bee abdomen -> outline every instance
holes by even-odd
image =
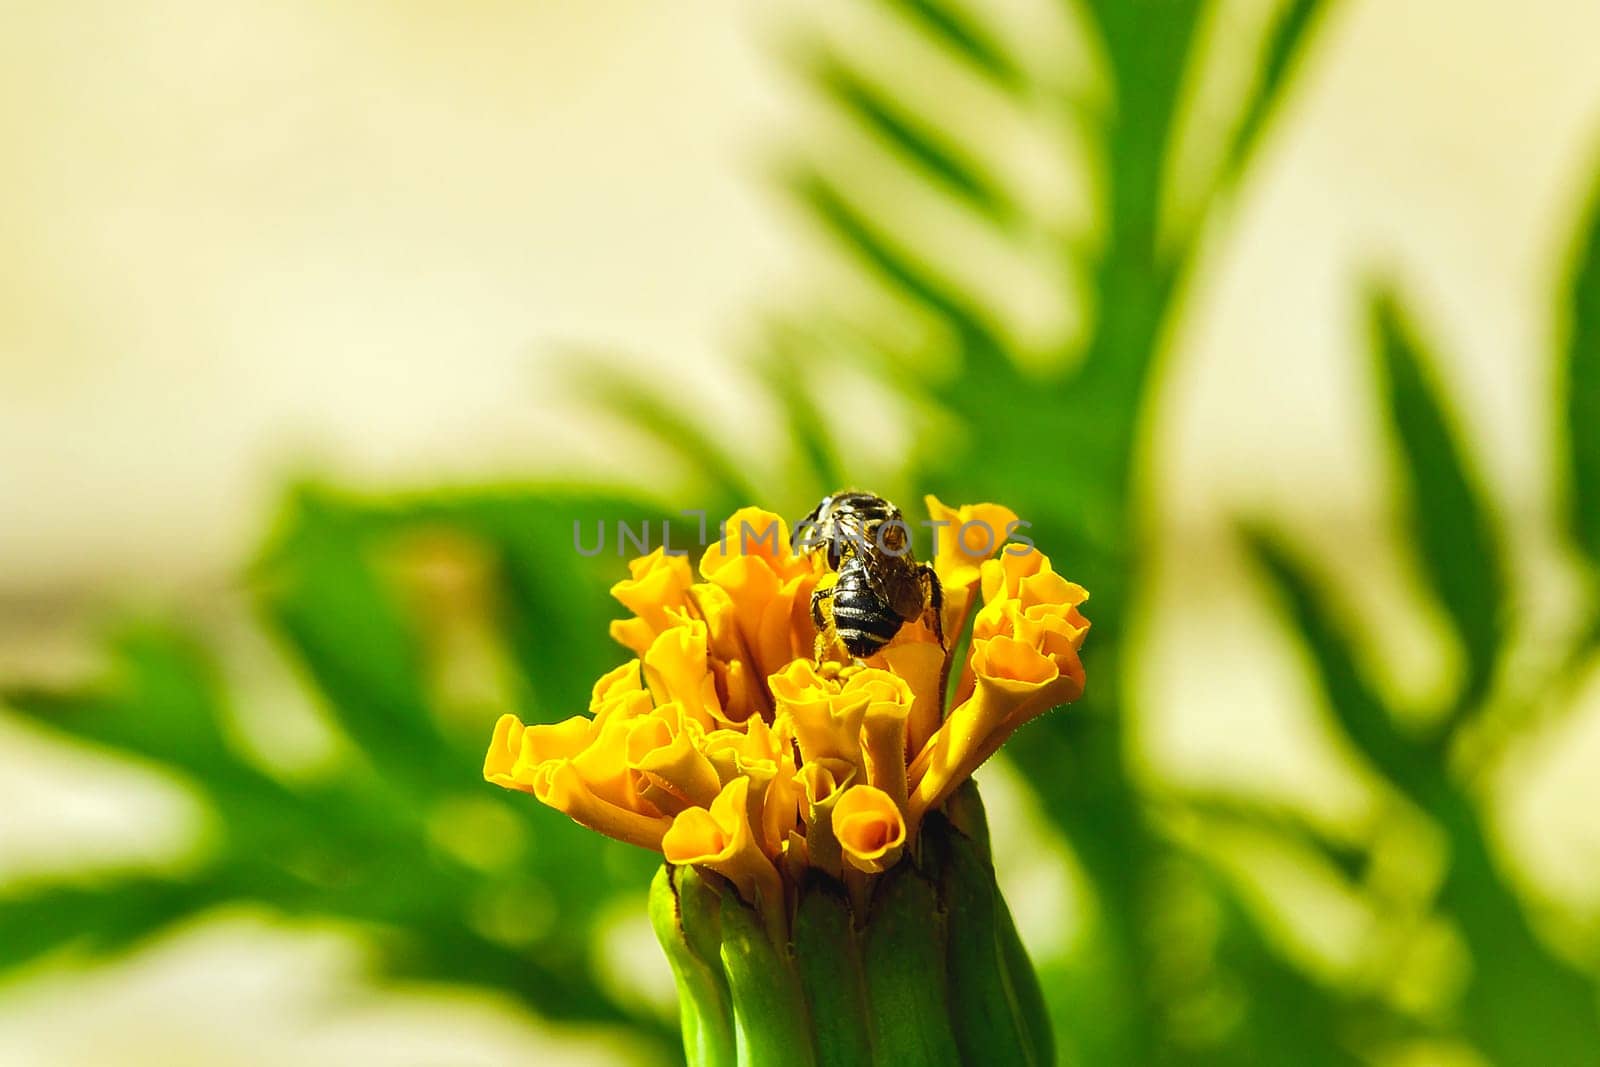
[[[831,612],[835,632],[851,655],[861,657],[874,654],[897,634],[903,622],[890,605],[883,602],[870,586],[865,569],[849,561],[840,569],[838,580],[833,588]]]

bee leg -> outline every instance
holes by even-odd
[[[931,619],[931,628],[942,650],[946,648],[942,622],[943,598],[942,585],[932,565],[922,563],[917,571],[923,590],[925,607],[923,616],[925,623]]]
[[[833,597],[833,587],[831,583],[825,586],[819,586],[813,592],[810,605],[812,617],[818,632],[814,647],[814,655],[815,663],[819,668],[836,659],[836,651],[840,644],[832,618],[831,605]]]

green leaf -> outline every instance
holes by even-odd
[[[137,625],[125,628],[115,639],[111,654],[117,676],[87,691],[13,690],[3,694],[6,706],[47,728],[105,748],[127,752],[188,772],[206,774],[238,767],[236,758],[225,742],[220,722],[221,710],[202,674],[206,666],[194,647],[172,632],[156,626]]]
[[[1569,482],[1568,523],[1574,542],[1594,566],[1600,566],[1600,175],[1598,177],[1571,269],[1569,284],[1571,320],[1561,367],[1565,421],[1564,462]]]
[[[871,272],[938,316],[967,346],[986,351],[1001,350],[986,319],[964,294],[954,291],[925,260],[886,233],[838,187],[819,172],[803,170],[791,177],[789,185],[798,200],[812,211],[816,219]]]
[[[1401,474],[1406,484],[1409,530],[1416,543],[1423,572],[1447,614],[1467,656],[1467,674],[1457,715],[1484,693],[1500,651],[1506,587],[1501,550],[1475,475],[1470,470],[1429,369],[1438,363],[1425,355],[1422,343],[1392,297],[1378,297],[1374,303],[1373,319],[1383,401],[1402,461]]]
[[[1328,616],[1305,568],[1279,543],[1262,531],[1245,531],[1245,542],[1286,606],[1289,618],[1312,661],[1314,671],[1336,723],[1350,742],[1383,776],[1416,800],[1434,783],[1436,769],[1429,765],[1424,754],[1399,729],[1392,714],[1359,671],[1353,655],[1338,626]]]
[[[1370,1061],[1349,1047],[1352,1035],[1359,1034],[1375,1046],[1391,1045],[1411,1027],[1385,1004],[1335,986],[1317,983],[1291,965],[1253,922],[1233,890],[1214,874],[1194,866],[1195,890],[1204,892],[1215,915],[1217,933],[1212,971],[1203,981],[1212,990],[1235,983],[1250,991],[1249,1001],[1239,1006],[1240,1016],[1199,1062],[1234,1067],[1286,1063],[1315,1067],[1353,1067]]]
[[[262,567],[265,583],[263,601],[270,619],[287,639],[330,704],[334,716],[368,759],[388,771],[413,779],[429,779],[445,769],[447,747],[424,695],[427,691],[414,632],[372,564],[359,515],[327,496],[307,491],[299,494],[286,532]]]
[[[1369,861],[1368,851],[1357,844],[1331,835],[1303,814],[1281,804],[1222,793],[1189,791],[1182,796],[1181,805],[1184,811],[1200,816],[1209,823],[1268,835],[1315,854],[1351,881],[1359,880]]]
[[[1274,22],[1263,51],[1256,81],[1230,146],[1227,177],[1235,177],[1247,164],[1273,117],[1281,107],[1297,65],[1302,58],[1306,42],[1314,37],[1317,28],[1336,4],[1323,0],[1288,0]]]
[[[998,223],[1007,224],[1015,220],[1018,209],[982,168],[949,146],[924,117],[920,117],[838,55],[820,47],[809,62],[809,76],[841,112],[900,153],[915,170]]]
[[[773,331],[771,352],[756,365],[762,380],[781,406],[788,423],[789,439],[798,450],[808,481],[805,497],[810,499],[835,491],[848,483],[843,474],[843,465],[832,442],[827,420],[810,393],[802,370],[810,353],[805,339],[782,327]]]
[[[185,915],[216,902],[217,895],[212,887],[146,876],[129,876],[78,885],[68,884],[14,888],[0,895],[0,974],[52,952],[75,948],[98,956],[124,950],[154,936]]]
[[[910,23],[917,26],[931,38],[939,41],[977,70],[983,73],[1000,86],[1016,88],[1026,83],[1026,76],[1008,52],[985,30],[957,6],[941,0],[879,0],[886,6],[898,12]]]

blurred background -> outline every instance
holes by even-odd
[[[1595,987],[1600,901],[1600,247],[1592,236],[1600,163],[1600,8],[1579,1],[1248,0],[740,3],[205,4],[11,6],[0,14],[0,127],[11,161],[0,174],[0,1057],[1,1064],[674,1062],[672,987],[643,915],[651,861],[480,783],[480,757],[497,713],[564,719],[619,656],[604,637],[622,559],[571,554],[571,526],[759,502],[796,516],[838,484],[869,485],[921,517],[920,494],[1009,503],[1062,570],[1091,589],[1090,698],[1043,721],[983,776],[1006,894],[1043,974],[1065,1059],[1080,1063],[1600,1063]]]

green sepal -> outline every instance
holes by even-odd
[[[949,1020],[950,1006],[947,988],[946,926],[934,888],[908,859],[881,876],[872,902],[864,940],[863,966],[872,1009],[877,1063],[886,1067],[952,1067],[962,1062]]]
[[[943,804],[943,811],[951,827],[971,843],[984,864],[992,868],[991,840],[984,806],[976,783],[969,778],[953,791]]]
[[[760,915],[740,899],[730,884],[721,888],[721,957],[732,996],[736,1048],[740,1067],[815,1067],[811,1021],[792,962],[785,948],[774,944]]]
[[[948,969],[951,1004],[951,1025],[965,1063],[1001,1063],[1038,1067],[1043,1062],[1020,1009],[1009,966],[1002,949],[1000,912],[1002,905],[993,870],[976,842],[954,828],[940,812],[929,813],[924,833],[924,847],[929,865],[938,872],[940,897],[948,919]]]
[[[1013,917],[1003,897],[996,896],[1001,955],[1008,972],[1011,987],[1029,1045],[1033,1050],[1036,1064],[1044,1065],[1054,1064],[1056,1059],[1054,1031],[1042,985],[1016,928]]]
[[[663,864],[652,881],[649,904],[651,923],[673,971],[678,993],[680,1018],[686,1060],[691,1067],[737,1067],[732,1002],[716,946],[715,924],[718,901],[702,884],[689,868],[678,869],[676,880],[673,868]],[[711,953],[705,954],[703,940],[689,937],[688,930],[696,928],[712,930]]]
[[[811,1012],[819,1067],[855,1067],[872,1062],[871,1015],[861,968],[860,947],[855,934],[852,912],[842,886],[819,871],[811,870],[801,884],[793,933],[793,951],[799,980]]]
[[[1008,989],[1034,1063],[1042,1065],[1053,1064],[1056,1060],[1054,1033],[1041,983],[1017,931],[1013,917],[995,879],[986,812],[976,784],[969,779],[953,793],[944,805],[944,812],[967,854],[981,862],[984,882],[992,888],[994,930]],[[956,947],[952,944],[951,957],[952,974],[957,973]],[[947,899],[946,908],[954,915],[956,910]]]

